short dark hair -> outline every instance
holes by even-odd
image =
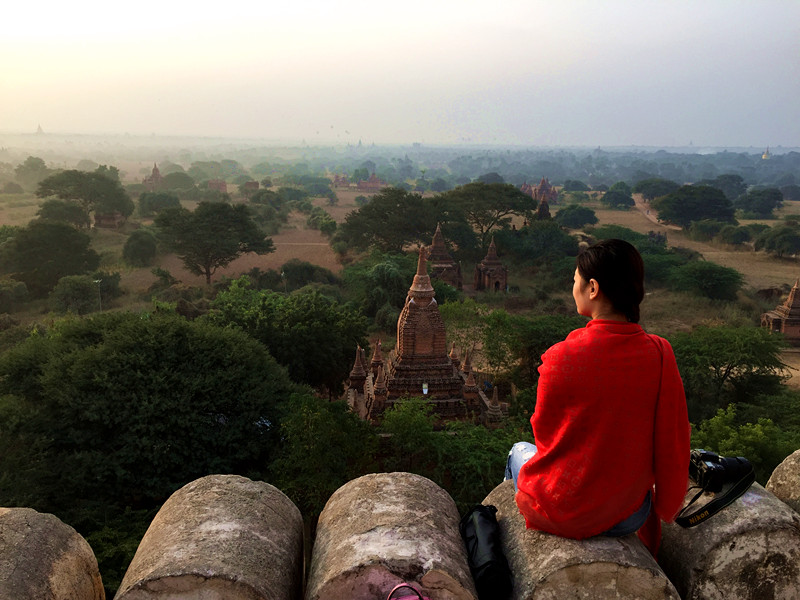
[[[585,280],[595,279],[599,283],[601,291],[611,302],[615,310],[625,315],[629,322],[638,323],[640,315],[639,306],[644,296],[644,270],[642,258],[637,249],[628,242],[618,239],[607,239],[585,249],[578,256],[576,262],[579,274]]]

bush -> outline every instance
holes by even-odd
[[[87,275],[75,275],[61,278],[50,294],[49,299],[50,306],[53,311],[62,314],[69,312],[81,315],[98,310],[100,302],[100,294],[99,285],[95,283],[92,277]]]
[[[123,248],[123,258],[125,262],[132,266],[139,267],[145,267],[151,265],[157,254],[157,242],[155,236],[151,231],[144,229],[138,229],[131,233],[126,242]]]
[[[180,207],[180,203],[179,199],[176,195],[169,193],[157,193],[147,192],[140,195],[138,202],[138,207],[140,216],[147,216],[158,213],[169,208],[176,208]]]
[[[0,191],[0,193],[9,194],[19,194],[24,193],[24,189],[18,184],[14,182],[6,182]]]
[[[555,216],[555,220],[564,227],[572,229],[578,229],[588,224],[593,225],[597,223],[598,219],[593,210],[576,204],[572,204],[558,211]]]
[[[673,268],[670,273],[669,278],[672,287],[677,290],[690,292],[713,299],[724,300],[734,300],[743,282],[743,276],[734,269],[718,265],[712,262],[704,261],[693,261],[681,266]]]
[[[711,219],[701,219],[703,220],[693,221],[689,228],[689,237],[696,241],[709,241],[719,234],[719,232],[729,223]]]
[[[4,278],[0,280],[0,313],[9,313],[14,311],[26,300],[28,293],[27,288],[23,282]]]

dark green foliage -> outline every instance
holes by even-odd
[[[504,179],[501,175],[496,172],[491,172],[480,175],[476,180],[477,182],[485,184],[504,184],[506,183]]]
[[[716,237],[719,233],[728,223],[712,219],[702,219],[704,220],[693,221],[689,228],[689,235],[691,239],[698,241],[709,241]]]
[[[573,191],[582,192],[590,191],[591,189],[588,185],[583,182],[579,180],[574,180],[568,179],[564,181],[563,190],[569,192]]]
[[[384,252],[401,252],[404,246],[415,243],[430,243],[436,224],[436,220],[421,195],[404,191],[396,188],[386,188],[376,195],[365,205],[347,215],[344,222],[340,224],[333,241],[344,241],[352,248],[363,250],[373,246]]]
[[[42,198],[55,197],[61,200],[77,203],[87,215],[92,211],[102,214],[118,212],[126,218],[133,213],[135,206],[118,180],[99,172],[88,173],[76,170],[66,170],[50,176],[42,180],[39,184],[36,192],[37,196]]]
[[[717,188],[706,185],[685,185],[673,192],[652,202],[652,207],[658,211],[660,220],[674,223],[688,229],[692,221],[711,219],[719,221],[734,223],[734,210],[730,200]]]
[[[52,173],[52,170],[47,167],[43,159],[38,157],[28,156],[25,161],[14,168],[14,172],[18,182],[25,188],[29,190],[35,189],[38,184]]]
[[[776,394],[785,372],[785,367],[780,358],[780,353],[785,344],[781,336],[757,327],[704,327],[698,327],[690,333],[678,333],[670,338],[684,383],[691,422],[697,423],[714,415],[717,410],[737,401],[748,401],[760,394]]]
[[[308,262],[297,259],[291,259],[282,265],[280,269],[280,275],[287,287],[282,291],[293,291],[301,288],[310,283],[333,284],[338,284],[339,280],[330,270]]]
[[[779,258],[786,256],[793,256],[800,253],[800,226],[794,223],[787,223],[786,225],[778,226],[764,230],[755,240],[754,245],[755,250],[763,250]]]
[[[736,295],[743,283],[743,276],[734,269],[706,261],[694,261],[673,268],[669,276],[670,285],[674,289],[694,293],[709,298],[719,300],[736,300]]]
[[[354,302],[360,306],[362,312],[369,317],[375,316],[378,310],[387,304],[398,310],[402,308],[416,269],[418,257],[412,254],[402,255],[389,255],[375,251],[370,256],[345,268],[342,275],[345,287]]]
[[[87,213],[78,205],[71,202],[55,199],[50,199],[42,203],[37,213],[40,219],[50,221],[66,223],[80,229],[84,229],[89,227],[91,222]]]
[[[632,192],[641,194],[646,201],[651,201],[659,197],[661,197],[676,191],[680,188],[679,184],[671,180],[658,178],[649,178],[638,182],[632,187]]]
[[[603,204],[609,207],[614,208],[626,209],[635,205],[635,202],[630,194],[626,195],[623,191],[613,189],[609,189],[600,199]]]
[[[294,381],[305,383],[317,388],[325,388],[332,396],[337,396],[352,367],[356,346],[368,347],[366,338],[367,320],[348,305],[343,305],[315,290],[304,289],[287,296],[280,293],[249,289],[249,279],[244,277],[234,281],[228,289],[219,293],[211,306],[215,309],[206,317],[213,323],[224,326],[236,326],[264,344],[277,361],[286,367]]]
[[[138,229],[133,231],[126,241],[123,250],[123,258],[129,265],[137,267],[145,267],[151,265],[157,253],[157,241],[155,236],[149,229]]]
[[[169,208],[177,208],[181,207],[179,198],[173,194],[165,192],[151,193],[153,192],[147,192],[140,195],[138,202],[139,214],[144,217],[159,213]]]
[[[800,201],[800,185],[792,184],[782,186],[779,188],[783,196],[784,200],[789,201]]]
[[[179,487],[199,477],[214,473],[253,474],[264,468],[277,444],[278,404],[298,389],[260,343],[239,332],[163,314],[104,313],[93,317],[56,322],[49,331],[36,333],[0,356],[0,503],[4,506],[26,506],[55,514],[90,539],[103,541],[98,557],[112,562],[112,573],[121,574],[120,564],[128,564],[151,511]],[[107,565],[100,563],[105,580]]]
[[[13,312],[22,306],[27,297],[28,293],[26,285],[22,282],[7,278],[0,278],[0,313],[9,313]]]
[[[698,185],[706,185],[711,186],[721,191],[730,202],[733,202],[747,191],[747,186],[741,176],[736,174],[724,174],[712,179],[706,179],[698,182]]]
[[[98,267],[100,260],[96,252],[90,248],[90,240],[89,236],[64,223],[40,221],[33,221],[25,228],[18,231],[3,248],[5,269],[13,278],[24,283],[33,297],[44,297],[55,286],[60,278],[69,275],[83,274]]]
[[[723,243],[740,246],[747,242],[752,241],[753,235],[751,229],[746,226],[741,226],[727,225],[718,232],[717,239]]]
[[[556,222],[562,226],[572,229],[579,229],[586,225],[591,225],[596,224],[598,220],[593,210],[587,207],[583,207],[576,204],[572,204],[560,210],[556,213],[555,218]]]
[[[783,195],[779,189],[774,187],[767,188],[751,189],[743,195],[737,198],[734,202],[734,207],[755,218],[769,218],[773,217],[773,209],[780,208],[783,204]]]
[[[307,394],[303,395],[293,395],[285,407],[280,431],[282,442],[275,458],[270,465],[271,482],[292,499],[307,521],[315,521],[330,496],[340,487],[352,479],[366,473],[375,471],[377,466],[374,462],[377,446],[377,436],[371,425],[361,419],[342,401],[331,402]]]
[[[313,229],[317,229],[326,236],[332,236],[336,230],[337,226],[336,222],[333,219],[325,210],[319,207],[314,207],[309,215],[306,222],[309,227]]]
[[[532,221],[529,226],[514,232],[507,230],[498,231],[494,236],[499,255],[512,257],[523,264],[538,264],[549,263],[567,256],[577,256],[578,250],[578,242],[553,219],[543,221]]]
[[[267,239],[252,219],[248,207],[244,205],[232,205],[224,203],[201,202],[193,213],[183,208],[165,210],[156,216],[155,223],[164,235],[166,244],[174,250],[189,271],[197,275],[205,275],[207,285],[211,283],[211,277],[218,268],[225,266],[244,253],[251,252],[262,254],[272,252],[274,248],[271,239]]]
[[[54,312],[62,314],[69,312],[80,315],[99,310],[100,296],[98,286],[90,275],[74,275],[61,278],[50,294],[49,299],[50,307]]]

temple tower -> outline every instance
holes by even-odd
[[[787,342],[793,346],[800,346],[800,278],[795,282],[785,302],[774,309],[762,314],[761,321],[761,325],[771,331],[783,333]]]
[[[494,238],[492,238],[486,257],[476,266],[474,280],[474,286],[476,290],[506,291],[507,287],[507,269],[501,262],[497,254]]]
[[[463,289],[463,280],[460,265],[450,255],[447,250],[440,224],[437,224],[428,256],[428,260],[430,264],[431,277],[438,279],[459,290]]]

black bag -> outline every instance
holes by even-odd
[[[497,507],[490,505],[477,505],[462,518],[459,529],[466,546],[469,566],[480,600],[504,600],[510,596],[512,589],[512,575],[506,558],[502,550],[499,527],[496,517]]]

